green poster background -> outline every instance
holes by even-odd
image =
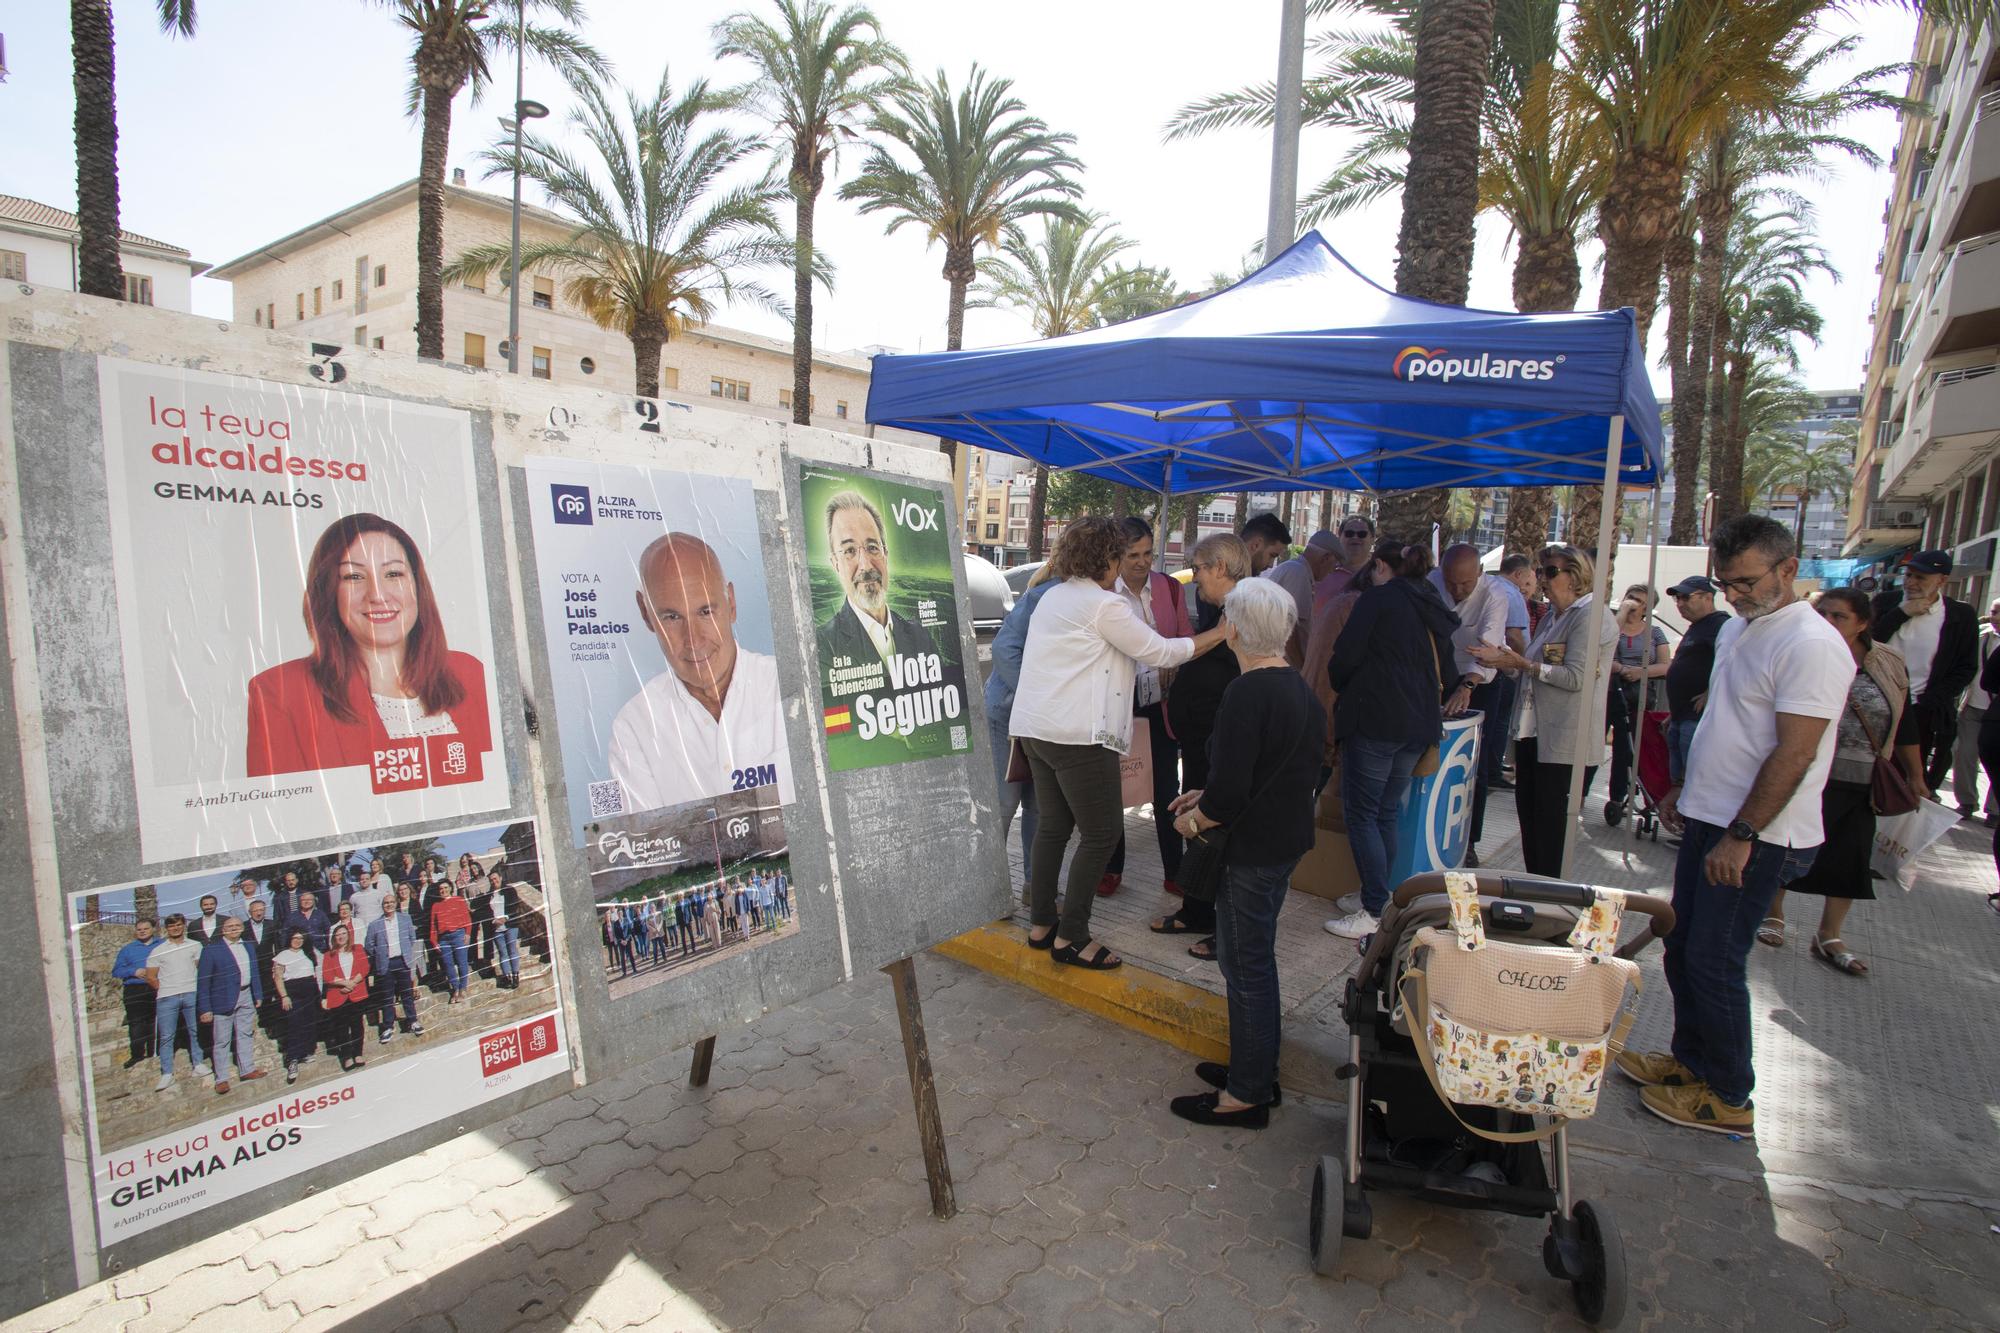
[[[799,477],[822,706],[822,726],[831,770],[845,771],[971,751],[971,732],[946,498],[937,490],[897,483],[870,474],[804,466]],[[845,490],[858,493],[880,512],[888,558],[887,603],[893,621],[908,622],[898,633],[899,644],[927,638],[937,657],[934,680],[926,664],[899,690],[888,670],[870,673],[883,662],[877,654],[842,655],[836,645],[856,642],[849,625],[836,624],[848,601],[828,544],[827,504]],[[870,714],[899,721],[877,725],[872,737]]]

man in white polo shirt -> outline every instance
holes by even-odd
[[[203,945],[187,937],[186,917],[174,912],[163,919],[164,938],[149,952],[143,976],[156,992],[156,1043],[161,1073],[155,1091],[165,1091],[172,1087],[174,1075],[174,1043],[181,1024],[186,1024],[194,1074],[204,1076],[210,1072],[203,1045],[197,1005],[198,966]]]
[[[1751,1019],[1746,965],[1756,932],[1777,891],[1808,869],[1822,840],[1821,797],[1856,667],[1842,637],[1793,591],[1799,564],[1788,528],[1761,515],[1744,515],[1721,525],[1711,542],[1716,578],[1737,614],[1719,633],[1707,701],[1692,744],[1683,785],[1671,788],[1662,803],[1663,821],[1683,838],[1674,878],[1675,927],[1664,942],[1664,969],[1675,1009],[1671,1052],[1622,1052],[1616,1066],[1641,1086],[1642,1105],[1654,1115],[1687,1127],[1746,1136],[1753,1133]]]
[[[775,658],[739,647],[733,635],[737,611],[734,591],[713,548],[696,536],[675,532],[655,540],[640,557],[637,600],[642,620],[655,634],[670,669],[654,677],[618,713],[612,727],[608,758],[612,775],[622,786],[628,812],[671,807],[730,792],[776,785],[780,805],[794,801],[794,787],[783,724],[782,703]]]

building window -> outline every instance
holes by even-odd
[[[837,400],[835,414],[838,419],[847,419],[849,414],[849,406],[847,402],[843,400]]]
[[[352,343],[357,347],[368,347],[368,336],[366,326],[355,326]]]
[[[486,341],[483,335],[468,332],[464,335],[463,364],[473,368],[485,368],[486,364],[485,354],[486,348]]]
[[[999,534],[999,525],[995,523],[990,523],[985,525],[985,535],[987,540],[994,540],[998,538]]]
[[[26,253],[7,249],[0,249],[0,280],[23,282],[27,281]]]
[[[126,302],[151,306],[153,302],[153,291],[151,278],[143,275],[124,274],[124,298]]]
[[[477,277],[467,276],[462,281],[462,285],[468,290],[483,294],[486,290],[484,277]]]
[[[596,369],[596,365],[593,358],[586,356],[580,359],[579,367],[583,374],[588,375],[593,375]]]
[[[711,379],[710,395],[733,401],[750,402],[750,386],[748,382],[725,378],[717,377]]]
[[[532,347],[531,377],[547,380],[552,379],[552,354],[549,348]]]
[[[264,321],[264,312],[262,307],[259,307],[254,310],[253,315],[255,325],[262,328]]]
[[[332,284],[331,297],[337,303],[343,299],[344,285],[343,280],[334,280]]]
[[[662,390],[679,390],[679,368],[668,367],[662,367],[660,373]]]
[[[552,278],[540,277],[533,277],[532,303],[535,308],[554,310],[554,287]]]
[[[373,285],[378,288],[386,287],[386,265],[376,265],[373,272]]]
[[[1000,500],[996,497],[989,497],[986,501],[986,513],[990,515],[998,515]]]
[[[305,317],[305,295],[302,291],[296,294],[296,319],[302,321]]]
[[[787,388],[779,391],[780,406],[788,409],[792,407],[794,400],[793,390]],[[816,395],[811,395],[809,399],[809,413],[816,412]]]
[[[372,348],[379,350],[384,349],[384,338],[381,336],[375,336],[372,341]]]
[[[315,317],[319,316],[322,312],[322,288],[314,287],[312,294],[313,313]]]

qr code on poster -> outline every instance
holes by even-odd
[[[595,781],[588,784],[589,805],[590,814],[593,818],[621,814],[625,808],[621,782],[615,779],[602,781]]]
[[[967,747],[967,728],[961,724],[951,727],[950,734],[950,747],[955,751],[961,750]]]

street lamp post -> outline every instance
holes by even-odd
[[[517,0],[517,87],[513,118],[500,121],[503,129],[510,130],[514,137],[509,300],[509,334],[507,344],[508,372],[518,374],[520,330],[519,278],[520,274],[523,127],[526,120],[545,117],[550,113],[545,105],[524,99],[525,11],[527,0]]]

